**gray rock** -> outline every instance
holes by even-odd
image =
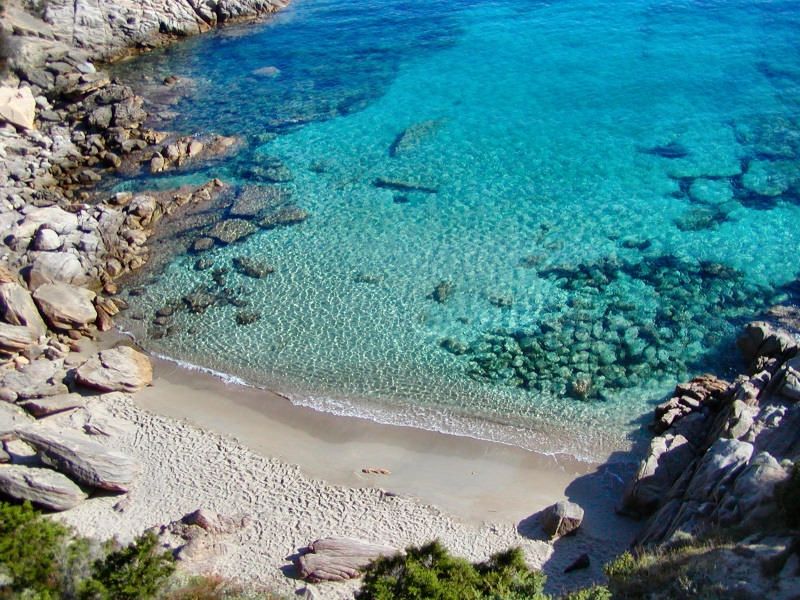
[[[95,293],[87,289],[63,283],[43,284],[32,294],[40,310],[52,327],[56,329],[67,330],[75,328],[82,328],[95,321],[97,316],[93,301],[95,297]]]
[[[28,275],[28,281],[31,290],[35,290],[42,285],[48,283],[65,283],[79,285],[86,283],[88,279],[85,274],[84,269],[79,259],[74,254],[67,252],[47,252],[38,255],[34,260]]]
[[[54,251],[62,247],[62,242],[57,232],[48,228],[42,227],[36,232],[33,242],[33,249],[39,251]]]
[[[135,460],[121,453],[109,449],[86,436],[69,430],[58,430],[45,427],[28,427],[18,432],[21,439],[35,448],[44,462],[69,475],[82,484],[111,491],[128,491],[140,468]]]
[[[80,385],[105,392],[121,391],[128,392],[135,392],[151,384],[153,375],[152,366],[148,357],[144,354],[129,346],[120,346],[115,348],[101,351],[78,368],[76,372],[76,380]]]
[[[21,409],[15,405],[4,402],[0,402],[0,437],[4,438],[15,432],[18,428],[30,425],[34,421],[31,417]]]
[[[790,359],[784,364],[778,377],[777,391],[785,397],[795,401],[800,401],[800,356],[796,356]]]
[[[27,327],[37,338],[46,332],[46,326],[34,303],[30,293],[22,286],[14,282],[0,283],[0,315],[7,324]]]
[[[298,573],[301,578],[311,582],[330,581],[341,581],[359,577],[363,569],[372,561],[382,556],[392,556],[400,552],[397,548],[371,543],[357,539],[340,537],[331,537],[317,540],[308,545],[307,553],[300,556],[295,563]]]
[[[51,469],[31,467],[20,465],[0,465],[0,492],[18,501],[29,501],[35,505],[48,510],[60,511],[67,510],[76,506],[85,500],[88,496],[77,485],[64,475]]]
[[[67,388],[64,382],[66,373],[60,362],[43,359],[34,361],[18,370],[6,374],[2,379],[2,386],[13,390],[17,395],[19,399],[29,399],[47,396],[53,396],[67,393]]]
[[[647,457],[643,460],[636,474],[626,488],[622,502],[622,510],[637,515],[651,514],[667,500],[669,491],[681,475],[689,466],[696,456],[695,450],[682,435],[666,435],[655,437],[651,442]]]
[[[80,408],[86,405],[86,400],[78,394],[64,394],[60,395],[52,396],[28,400],[21,402],[20,406],[37,418],[41,418],[69,410]]]
[[[24,326],[9,325],[5,323],[0,323],[0,350],[7,353],[14,353],[23,351],[36,343],[39,338],[32,330]]]
[[[716,499],[720,499],[727,486],[731,483],[745,467],[753,454],[754,448],[752,444],[734,439],[717,439],[700,461],[685,495],[686,498],[703,502]]]
[[[552,539],[562,537],[574,533],[581,526],[584,515],[584,511],[578,504],[568,501],[561,501],[544,510],[542,517],[542,525],[545,532]]]

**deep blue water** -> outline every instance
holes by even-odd
[[[234,156],[201,169],[137,181],[137,185],[166,185],[218,176],[244,193],[274,197],[275,186],[311,216],[301,224],[261,230],[244,241],[202,253],[213,267],[197,270],[198,254],[180,254],[131,302],[141,318],[127,323],[151,350],[287,391],[296,401],[323,409],[508,441],[535,449],[595,457],[624,443],[650,406],[681,380],[711,368],[723,373],[736,364],[731,345],[740,326],[772,303],[793,298],[800,233],[800,2],[496,1],[301,0],[267,24],[226,29],[139,59],[120,68],[121,77],[180,75],[197,86],[166,125],[180,132],[237,134],[245,143]],[[232,259],[244,256],[270,262],[276,272],[260,280],[238,272]],[[199,314],[186,310],[182,297],[199,291],[222,299]],[[153,314],[166,304],[179,308],[154,326]],[[430,189],[425,191],[392,189],[397,182]],[[260,318],[241,325],[243,312]]]

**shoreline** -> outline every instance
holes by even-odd
[[[212,374],[188,369],[164,359],[154,358],[154,385],[133,396],[136,405],[151,412],[232,437],[257,453],[298,465],[307,476],[334,484],[357,488],[375,486],[418,498],[472,522],[500,519],[515,522],[567,496],[564,491],[575,479],[591,474],[601,463],[580,461],[567,456],[550,456],[507,444],[409,426],[385,424],[365,418],[338,415],[296,405],[278,392],[224,381]],[[635,463],[633,457],[630,462],[604,467],[604,477],[623,478],[614,471],[628,472]],[[362,473],[367,468],[388,469],[391,475]],[[485,491],[502,490],[501,495]]]

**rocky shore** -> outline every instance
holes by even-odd
[[[155,524],[163,542],[196,571],[211,571],[288,592],[298,586],[283,575],[285,558],[320,536],[349,536],[311,543],[312,557],[299,561],[300,571],[313,581],[357,575],[359,561],[341,560],[341,546],[357,556],[386,552],[438,536],[455,552],[478,560],[514,544],[522,546],[531,564],[564,567],[552,544],[531,534],[524,525],[468,525],[428,506],[378,490],[331,486],[305,477],[297,468],[256,454],[229,439],[146,413],[133,404],[130,396],[154,381],[150,358],[128,344],[96,345],[97,336],[112,329],[114,316],[128,308],[115,281],[149,262],[160,225],[212,204],[229,191],[222,181],[154,193],[96,193],[97,184],[113,173],[160,172],[226,153],[237,141],[219,136],[187,137],[151,129],[144,99],[94,65],[234,21],[257,17],[284,7],[284,0],[233,0],[208,3],[52,1],[37,6],[12,1],[5,6],[2,23],[3,78],[0,87],[0,223],[5,234],[0,247],[0,463],[0,493],[55,512],[87,535],[129,537]],[[746,328],[739,345],[751,369],[731,383],[707,375],[677,387],[674,397],[656,410],[655,439],[622,501],[621,512],[648,519],[635,544],[668,548],[722,529],[736,531],[736,543],[719,557],[735,573],[757,563],[762,569],[736,589],[755,596],[787,597],[800,586],[797,536],[778,523],[777,489],[791,479],[800,450],[800,362],[800,314],[780,307]],[[296,223],[307,215],[281,198],[270,214],[254,209],[246,190],[227,206],[226,219],[210,225],[200,245],[229,244],[257,229]],[[600,577],[597,562],[609,559],[628,542],[587,535],[569,548],[592,551],[593,569],[562,584],[588,583]],[[553,532],[579,526],[584,511],[566,503],[553,509]],[[240,261],[234,267],[252,278],[268,276],[271,266]],[[429,124],[396,140],[391,153],[399,152],[437,124]],[[495,358],[478,356],[476,366],[485,378],[498,370]],[[170,78],[159,84],[164,97],[185,92],[179,81]],[[536,360],[541,349],[520,344],[525,360]],[[351,595],[353,586],[324,590],[332,597]],[[441,282],[431,297],[446,300],[449,282]],[[315,556],[333,547],[335,562]],[[573,394],[584,397],[590,389],[573,384]],[[375,185],[397,189],[397,182],[379,181]]]

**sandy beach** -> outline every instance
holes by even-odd
[[[312,540],[329,535],[349,536],[403,547],[439,538],[457,554],[476,560],[511,546],[522,546],[531,564],[546,571],[552,592],[587,584],[600,577],[603,563],[625,549],[636,530],[636,523],[616,516],[612,509],[620,494],[622,465],[604,467],[540,455],[510,446],[327,414],[295,406],[276,393],[226,383],[206,373],[188,370],[166,361],[155,360],[155,383],[132,398],[116,393],[98,398],[120,422],[120,435],[104,442],[137,458],[143,466],[137,485],[123,500],[116,496],[97,497],[60,516],[84,534],[104,538],[116,534],[125,540],[152,526],[164,524],[202,506],[230,516],[247,515],[251,523],[234,536],[221,554],[194,567],[289,595],[306,584],[293,578],[290,557]],[[587,512],[580,533],[552,544],[545,541],[535,515],[546,506],[566,497],[583,505]],[[350,597],[358,583],[316,585],[323,598]],[[591,568],[564,576],[563,569],[585,551],[592,559]],[[390,475],[361,473],[367,467],[389,469]],[[117,343],[112,336],[102,344]]]

